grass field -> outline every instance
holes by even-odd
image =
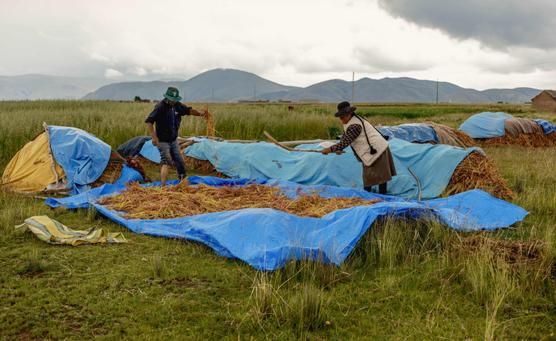
[[[0,329],[1,339],[81,339],[90,337],[145,339],[358,339],[556,339],[556,148],[493,147],[485,149],[518,195],[515,202],[531,212],[526,219],[511,229],[485,233],[458,233],[437,224],[391,220],[378,222],[363,239],[345,264],[338,268],[305,262],[289,264],[285,269],[271,273],[261,273],[240,262],[218,257],[207,247],[192,242],[135,235],[91,211],[52,210],[34,198],[0,192]],[[144,119],[153,105],[140,103],[38,101],[34,102],[0,102],[0,171],[23,144],[41,132],[41,123],[75,126],[91,132],[115,147],[129,138],[145,134]],[[208,104],[214,114],[218,133],[227,138],[260,139],[265,128],[280,140],[334,137],[341,125],[332,116],[334,105],[297,105],[289,112],[287,104]],[[456,127],[472,113],[485,110],[510,112],[519,116],[542,117],[556,122],[556,114],[535,113],[527,106],[509,106],[417,105],[360,105],[361,111],[374,123],[388,124],[432,121]],[[45,213],[71,227],[103,226],[113,231],[122,231],[131,242],[125,245],[68,247],[46,245],[29,233],[16,232],[13,227],[28,217]],[[196,118],[185,118],[181,135],[204,134],[204,122]]]

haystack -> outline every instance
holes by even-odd
[[[477,151],[469,154],[458,166],[455,170],[444,193],[447,196],[467,191],[473,189],[481,189],[492,194],[494,196],[503,199],[514,199],[515,193],[508,187],[507,182],[503,179],[495,165],[487,156]]]
[[[501,199],[511,199],[515,198],[515,194],[509,187],[507,183],[502,177],[492,160],[480,152],[476,151],[469,154],[458,166],[455,170],[446,189],[443,194],[445,196],[452,195],[474,189],[481,189]],[[186,157],[189,161],[188,168],[196,169],[204,174],[218,176],[224,176],[218,172],[210,162],[203,160],[197,160],[193,158]]]
[[[518,145],[528,147],[547,147],[556,145],[556,133],[545,134],[541,126],[531,119],[514,117],[506,120],[504,126],[506,135],[499,137],[484,139],[475,139],[484,146],[499,146]]]

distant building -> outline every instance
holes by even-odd
[[[539,111],[556,111],[556,90],[544,90],[532,99],[532,104],[533,108]]]

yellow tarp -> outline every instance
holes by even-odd
[[[25,219],[24,223],[15,228],[29,230],[32,232],[41,240],[51,244],[65,244],[75,246],[86,244],[109,243],[126,243],[127,241],[123,234],[119,232],[115,233],[110,233],[106,230],[102,228],[94,227],[88,230],[73,230],[57,221],[52,219],[47,216],[36,216]]]
[[[50,155],[50,148],[48,136],[45,131],[32,141],[27,143],[10,161],[6,167],[2,176],[2,185],[17,191],[28,192],[38,192],[46,189],[49,184],[57,182],[52,166],[53,162]],[[64,174],[63,170],[58,164],[54,162],[55,169],[61,179]]]

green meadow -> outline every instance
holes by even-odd
[[[105,339],[377,339],[556,339],[556,148],[513,147],[489,147],[485,149],[517,196],[514,202],[531,212],[526,219],[509,229],[474,233],[457,232],[436,223],[388,219],[375,223],[345,263],[337,267],[308,262],[291,263],[277,272],[258,272],[242,262],[220,257],[204,245],[188,241],[158,238],[135,234],[89,210],[50,209],[37,198],[0,191],[0,339],[80,339],[98,337]],[[155,104],[97,101],[34,101],[30,102],[0,102],[0,171],[23,144],[42,132],[42,123],[78,127],[94,134],[115,148],[131,137],[147,134],[143,121]],[[264,129],[280,140],[334,138],[341,128],[332,104],[199,104],[195,108],[208,108],[215,116],[217,134],[225,138],[262,140]],[[527,105],[483,105],[361,104],[359,112],[376,124],[394,124],[414,122],[435,122],[457,127],[471,114],[482,111],[507,111],[517,116],[546,118],[556,123],[556,113],[536,113]],[[73,247],[47,245],[30,233],[16,231],[13,226],[34,215],[47,215],[75,229],[99,226],[126,234],[129,244]],[[182,123],[181,135],[204,135],[206,130],[204,120],[188,116]]]

